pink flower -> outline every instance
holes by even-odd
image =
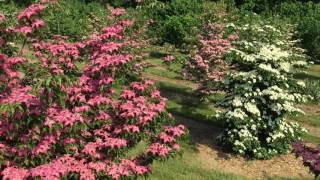
[[[144,91],[145,90],[145,86],[138,82],[134,82],[129,85],[135,90],[140,91]]]
[[[175,142],[175,141],[174,137],[171,136],[163,132],[161,134],[160,132],[159,139],[164,143],[171,143]]]
[[[46,41],[40,40],[34,35],[26,37],[32,44],[35,57],[42,65],[36,68],[26,59],[9,55],[0,54],[0,81],[2,85],[0,95],[0,105],[9,105],[13,107],[14,111],[4,109],[1,113],[0,132],[2,139],[0,143],[0,152],[5,155],[1,175],[2,179],[29,179],[58,180],[74,174],[81,180],[93,180],[104,175],[114,179],[123,178],[135,178],[140,175],[144,175],[150,172],[150,164],[153,158],[167,156],[170,152],[178,149],[175,138],[183,134],[180,128],[164,127],[159,120],[161,113],[165,111],[165,100],[156,89],[153,81],[145,81],[133,82],[129,85],[123,85],[120,92],[115,88],[120,77],[128,75],[128,71],[138,66],[133,66],[134,56],[127,54],[126,48],[134,43],[133,39],[128,40],[124,32],[125,28],[132,25],[133,21],[122,20],[112,26],[104,28],[102,33],[96,33],[83,43],[76,42],[71,44],[66,36],[55,36],[51,39]],[[43,26],[44,22],[39,17],[45,7],[41,4],[31,5],[31,6],[19,14],[19,27],[15,30],[29,35],[32,31]],[[146,150],[149,156],[137,156],[132,159],[121,159],[117,157],[127,157],[127,152],[144,139],[152,143]],[[17,64],[27,63],[28,73],[33,73],[32,79],[17,70]],[[153,130],[155,123],[159,129],[166,129],[161,134]],[[114,11],[114,16],[119,16],[124,12],[120,9]],[[81,60],[80,64],[85,63],[83,68],[78,66],[77,61]],[[27,170],[21,167],[29,167]],[[74,77],[70,79],[66,77]]]
[[[113,163],[112,165],[108,167],[107,171],[107,175],[112,177],[112,179],[117,180],[121,177],[128,177],[135,174],[142,175],[150,171],[150,168],[145,166],[141,166],[137,164],[136,163],[136,162],[129,160],[124,160],[124,159],[118,164]]]
[[[1,23],[6,20],[6,17],[2,14],[0,14],[0,23]]]
[[[121,16],[122,15],[127,11],[123,8],[113,8],[115,9],[111,9],[111,14],[114,16]]]
[[[96,171],[97,172],[104,172],[106,169],[106,165],[107,167],[106,163],[102,162],[91,162],[88,164],[88,168],[89,168]]]
[[[42,12],[45,8],[46,7],[41,4],[33,4],[27,8],[26,9],[19,13],[18,18],[19,21],[22,21],[23,19],[30,20],[31,17],[37,15]]]
[[[34,155],[43,154],[47,153],[47,152],[50,148],[51,145],[56,143],[56,142],[59,137],[58,135],[49,135],[45,136],[41,142],[36,147],[32,149],[32,154]]]
[[[175,57],[172,55],[168,55],[166,56],[165,56],[163,60],[164,60],[165,63],[169,63],[173,61],[174,59],[175,61]]]
[[[133,91],[129,90],[123,90],[120,96],[122,98],[127,99],[131,99],[135,97],[136,95]]]
[[[138,126],[132,125],[125,125],[123,129],[125,131],[129,133],[136,133],[140,132],[140,130]]]
[[[108,43],[102,45],[101,47],[101,51],[104,52],[110,53],[118,50],[122,47],[123,47],[123,43],[108,42]]]
[[[107,120],[111,118],[110,115],[102,111],[101,110],[96,118],[98,120]]]
[[[67,109],[62,110],[55,108],[49,108],[48,110],[46,119],[44,123],[46,125],[51,128],[53,124],[60,124],[66,126],[72,126],[74,123],[79,122],[84,122],[84,120],[80,114],[71,112]]]
[[[86,112],[90,110],[90,106],[84,105],[85,106],[75,107],[73,111],[76,113]]]
[[[192,56],[191,60],[186,62],[186,65],[183,71],[184,76],[189,79],[199,81],[200,85],[199,91],[203,93],[211,93],[214,89],[207,86],[207,82],[218,81],[222,81],[227,71],[228,67],[227,63],[223,60],[227,52],[233,47],[231,42],[238,38],[237,34],[233,34],[226,38],[224,37],[225,31],[225,26],[220,24],[209,24],[205,26],[207,33],[199,36],[199,40],[200,42]]]
[[[85,145],[83,151],[82,149],[82,153],[89,155],[90,155],[96,158],[100,158],[101,156],[97,151],[97,144],[93,142],[91,142]]]
[[[44,27],[45,23],[43,20],[38,19],[34,20],[34,22],[32,24],[32,28],[39,28]]]
[[[16,29],[15,32],[17,32],[27,35],[31,34],[33,31],[32,27],[27,26],[23,26],[21,27]]]
[[[2,178],[6,180],[8,179],[9,180],[23,180],[27,179],[27,178],[29,175],[29,171],[25,169],[12,167],[8,167],[4,169],[1,174],[3,176]]]
[[[0,103],[3,104],[13,104],[20,103],[26,106],[28,107],[26,108],[30,108],[30,114],[37,114],[41,113],[38,111],[41,109],[38,109],[40,105],[40,103],[39,99],[35,96],[30,94],[29,91],[31,91],[31,87],[27,87],[29,86],[22,88],[18,88],[12,89],[10,94],[6,97],[2,97],[2,99],[0,95]]]
[[[180,145],[178,144],[173,144],[172,147],[175,151],[180,151]]]
[[[152,92],[151,95],[152,98],[160,98],[161,97],[160,92],[159,90],[156,90]]]
[[[163,157],[167,156],[170,153],[171,149],[171,148],[159,143],[154,143],[152,144],[148,147],[147,152],[148,153],[154,156],[158,156]]]
[[[85,160],[77,160],[74,158],[67,155],[65,155],[47,164],[45,164],[31,169],[31,177],[39,177],[43,180],[59,180],[61,176],[62,177],[66,176],[69,173],[79,173],[80,175],[80,179],[83,180],[95,180],[95,175],[85,162]]]
[[[109,138],[104,142],[103,143],[103,147],[116,148],[121,148],[127,146],[127,141],[125,139],[113,138]]]
[[[66,145],[75,143],[77,141],[73,138],[67,138],[63,140],[63,143],[66,144]]]
[[[179,125],[175,127],[166,127],[165,130],[166,133],[172,135],[174,137],[180,137],[185,134],[185,128],[186,130],[185,126],[181,125]]]
[[[120,25],[129,27],[133,25],[134,23],[134,21],[130,20],[123,20],[119,22]]]
[[[106,105],[111,103],[111,99],[106,97],[104,97],[96,96],[88,100],[87,104],[88,102],[88,106],[89,105],[93,106]]]

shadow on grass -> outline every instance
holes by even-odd
[[[161,58],[165,57],[168,53],[161,52],[157,51],[153,51],[151,52],[150,53],[150,57],[157,58]]]
[[[166,87],[166,89],[161,91],[163,97],[169,99],[167,103],[167,110],[174,116],[177,121],[177,123],[185,125],[189,131],[189,139],[188,143],[196,152],[199,145],[204,145],[212,149],[217,152],[219,157],[227,160],[231,158],[232,152],[229,151],[221,147],[217,140],[218,135],[223,131],[223,121],[219,120],[215,117],[217,109],[209,103],[205,103],[200,101],[198,97],[196,97],[190,89],[186,89],[180,88],[173,92],[167,90],[171,88]]]
[[[294,74],[294,78],[301,79],[316,80],[320,80],[320,76],[315,75],[303,72],[298,72]]]

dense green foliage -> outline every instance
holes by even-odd
[[[262,14],[267,17],[274,16],[278,16],[276,17],[288,20],[292,23],[299,24],[297,29],[299,33],[298,37],[302,39],[301,46],[307,50],[307,52],[311,57],[314,62],[319,63],[320,41],[319,42],[320,33],[319,29],[320,23],[320,5],[318,0],[311,1],[303,0],[235,0],[235,5],[239,8],[243,10],[247,10]]]
[[[141,8],[145,11],[145,12],[149,18],[150,18],[154,21],[151,25],[149,29],[149,34],[157,40],[157,42],[161,44],[167,42],[181,47],[182,45],[187,44],[194,43],[198,31],[198,27],[201,23],[201,21],[198,17],[203,10],[201,0],[172,0],[171,2],[165,3],[159,1],[155,1]]]
[[[45,38],[52,38],[52,36],[57,34],[71,37],[70,40],[74,41],[82,39],[86,36],[91,32],[96,31],[100,28],[107,24],[107,13],[106,9],[100,2],[96,1],[88,2],[77,0],[60,0],[59,3],[50,5],[46,10],[46,15],[44,19],[46,22],[46,28],[42,32],[42,36]],[[9,20],[10,24],[17,24],[17,20],[14,18],[17,16],[17,12],[31,2],[20,2],[16,3],[12,2],[6,3],[0,3],[0,8]]]
[[[96,28],[106,23],[106,9],[102,7],[99,3],[93,2],[87,4],[82,2],[78,0],[64,0],[60,1],[59,5],[52,5],[47,11],[48,16],[45,19],[48,25],[46,31],[46,35],[48,38],[52,35],[56,34],[67,35],[71,37],[75,40],[81,39],[85,36]]]
[[[306,49],[307,49],[309,55],[313,58],[312,60],[317,63],[320,63],[320,17],[319,19],[311,18],[304,18],[299,24],[298,29],[300,37],[302,40],[302,46]]]

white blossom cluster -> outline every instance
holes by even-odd
[[[228,25],[241,31],[251,31],[251,34],[257,36],[256,38],[250,37],[249,40],[240,38],[236,44],[236,48],[231,51],[230,56],[238,71],[229,73],[224,82],[224,89],[227,93],[222,105],[228,110],[218,116],[226,121],[226,130],[220,135],[221,142],[230,147],[236,152],[245,155],[249,155],[258,159],[269,158],[276,154],[288,152],[290,142],[297,140],[302,132],[302,128],[296,123],[287,123],[285,117],[289,114],[303,113],[300,109],[296,108],[295,104],[306,100],[305,96],[296,92],[293,92],[291,86],[296,85],[303,87],[305,84],[292,78],[291,74],[292,66],[299,62],[301,65],[304,58],[297,60],[295,54],[286,44],[290,44],[287,39],[281,31],[269,25],[262,26],[258,25],[252,26],[248,25],[238,28],[233,24]],[[274,42],[270,43],[261,41],[257,41],[263,36],[267,37],[276,34],[277,38]]]

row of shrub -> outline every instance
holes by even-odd
[[[229,13],[237,16],[240,14],[252,12],[262,14],[267,18],[275,18],[281,21],[290,22],[297,25],[298,37],[301,41],[301,47],[307,50],[307,52],[314,62],[319,63],[320,61],[320,32],[319,28],[320,24],[320,5],[318,1],[288,0],[283,1],[273,0],[232,0],[222,1],[219,3],[215,3],[203,0],[174,0],[168,1],[152,0],[148,0],[141,3],[139,7],[146,18],[151,18],[153,22],[149,28],[149,35],[157,44],[170,43],[175,45],[178,47],[186,47],[186,45],[194,45],[197,41],[197,36],[200,32],[201,26],[209,21],[216,21],[216,17],[221,15],[221,11],[214,11],[213,9],[220,5],[229,10]]]
[[[90,32],[95,31],[100,27],[107,24],[107,12],[105,7],[100,2],[96,1],[88,2],[77,0],[60,0],[58,4],[51,5],[47,8],[45,13],[48,15],[45,18],[46,24],[46,28],[43,32],[42,36],[45,38],[52,38],[52,35],[57,34],[66,35],[70,36],[70,40],[74,41],[79,40],[83,38]],[[2,12],[9,20],[11,25],[17,24],[16,16],[16,12],[21,9],[28,5],[31,1],[18,1],[16,2],[13,1],[5,3],[0,3],[0,8]]]
[[[149,35],[154,39],[156,43],[162,44],[167,42],[175,45],[180,47],[186,44],[192,44],[196,39],[196,35],[198,31],[198,27],[201,21],[198,17],[203,11],[203,4],[202,0],[174,0],[166,2],[159,1],[155,0],[156,1],[151,1],[142,5],[141,9],[145,16],[152,19],[152,22],[149,28]]]
[[[319,42],[320,34],[320,29],[319,31],[320,23],[320,1],[316,0],[311,1],[305,0],[249,0],[234,0],[231,4],[242,10],[251,11],[268,16],[273,16],[277,18],[281,18],[289,21],[293,23],[297,24],[298,37],[302,40],[300,45],[307,50],[308,56],[309,54],[314,62],[320,63],[320,40]]]
[[[283,1],[271,0],[229,0],[216,3],[204,0],[145,0],[141,1],[135,0],[61,0],[59,5],[50,7],[46,10],[48,15],[45,19],[48,23],[43,34],[44,38],[51,38],[51,34],[69,35],[73,41],[82,39],[91,32],[99,30],[99,27],[108,24],[107,15],[105,9],[108,3],[114,6],[124,6],[132,9],[131,15],[140,20],[152,19],[149,28],[148,35],[154,42],[159,44],[170,43],[178,47],[192,47],[197,41],[197,36],[200,32],[201,27],[205,22],[212,21],[216,21],[215,17],[221,13],[221,6],[218,12],[214,8],[219,8],[219,4],[230,11],[237,12],[236,15],[250,11],[263,14],[267,17],[275,17],[279,19],[288,20],[297,25],[298,36],[301,40],[301,46],[306,49],[308,53],[314,62],[320,63],[320,27],[320,5],[318,1],[288,0]],[[9,1],[6,3],[0,3],[0,10],[10,19],[12,24],[16,24],[15,20],[16,12],[35,0],[28,1]]]

